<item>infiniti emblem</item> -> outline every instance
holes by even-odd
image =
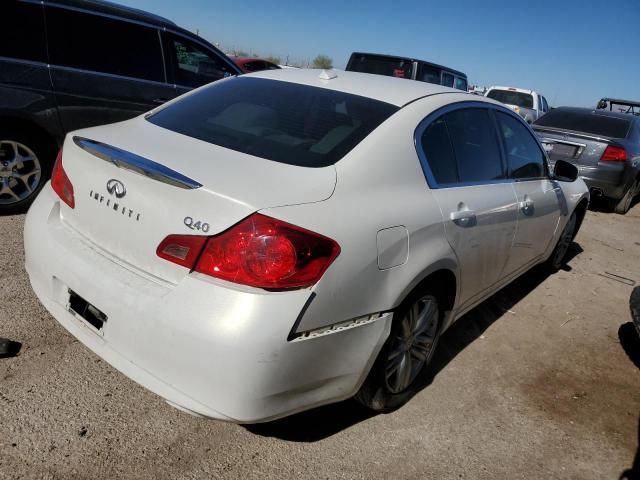
[[[114,195],[118,198],[123,198],[126,194],[126,189],[123,183],[118,180],[114,179],[110,179],[106,184],[106,188],[109,194]]]

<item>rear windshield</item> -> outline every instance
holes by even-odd
[[[413,61],[406,59],[400,59],[392,57],[373,56],[361,55],[353,55],[347,68],[348,71],[352,71],[411,79],[412,77]],[[440,83],[438,74],[438,81],[430,83]]]
[[[281,163],[310,167],[321,167],[334,164],[353,148],[386,119],[400,108],[393,105],[363,97],[322,88],[257,78],[240,77],[216,82],[147,117],[148,121],[163,128],[230,149]]]
[[[629,120],[607,116],[587,110],[583,112],[559,109],[554,109],[540,118],[534,123],[537,125],[585,133],[593,135],[615,138],[625,138],[629,130],[630,124]]]
[[[533,96],[530,94],[509,90],[493,89],[486,95],[488,97],[508,105],[514,105],[519,107],[533,109]]]

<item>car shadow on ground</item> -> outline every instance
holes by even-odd
[[[461,352],[484,333],[488,327],[505,315],[511,315],[511,308],[541,284],[551,273],[541,265],[529,271],[462,317],[444,333],[440,340],[431,365],[418,380],[419,391],[429,386],[437,375],[441,371]],[[270,422],[243,426],[249,431],[260,436],[272,437],[295,442],[313,442],[321,440],[368,419],[378,414],[361,406],[352,399],[321,407]],[[579,244],[573,242],[569,249],[564,270],[570,270],[569,262],[583,251]]]
[[[621,325],[618,331],[618,336],[621,346],[635,366],[640,369],[640,333],[635,327],[633,322],[628,322]],[[631,468],[623,472],[620,477],[621,480],[635,480],[640,479],[640,418],[639,416],[638,427],[638,443],[636,453]],[[630,308],[632,316],[636,315],[635,322],[640,326],[640,287],[635,287],[630,299]]]

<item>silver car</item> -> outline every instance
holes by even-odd
[[[260,422],[354,396],[373,410],[387,411],[406,403],[417,390],[418,377],[430,363],[440,336],[456,319],[536,264],[558,268],[585,214],[589,194],[575,167],[560,160],[550,173],[544,151],[525,121],[496,101],[421,82],[360,73],[291,69],[259,72],[212,83],[133,120],[69,133],[49,182],[29,210],[25,225],[26,268],[33,288],[41,302],[68,331],[110,364],[180,409],[199,415],[236,422]]]

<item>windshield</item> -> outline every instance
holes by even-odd
[[[389,104],[368,98],[327,89],[279,81],[246,77],[239,77],[213,83],[146,118],[151,123],[185,135],[233,150],[274,161],[300,166],[321,167],[334,164],[366,137],[371,132],[399,108]]]
[[[519,107],[533,109],[533,98],[531,94],[524,93],[510,90],[493,89],[486,95],[488,97],[508,105],[514,105]]]
[[[630,125],[630,121],[625,119],[608,116],[588,110],[581,111],[567,110],[561,109],[555,109],[546,114],[536,121],[535,125],[574,131],[600,136],[615,138],[625,138],[629,130]]]

